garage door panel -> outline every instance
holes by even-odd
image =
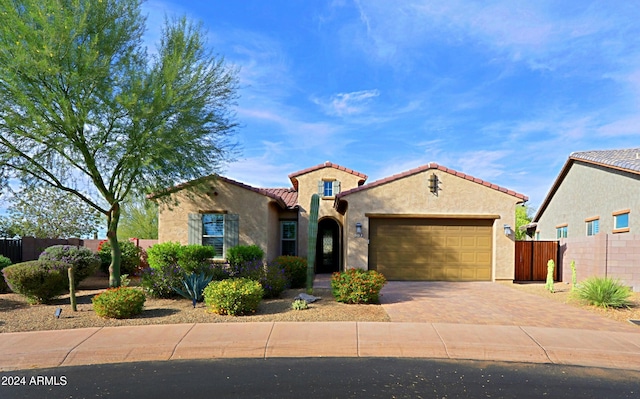
[[[437,280],[454,281],[491,280],[492,272],[492,220],[424,219],[370,219],[370,252],[369,257],[370,267],[381,272],[390,280]]]

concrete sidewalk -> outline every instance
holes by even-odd
[[[184,359],[306,357],[405,357],[550,363],[623,369],[640,370],[640,333],[601,331],[559,328],[434,323],[332,322],[268,322],[264,323],[226,323],[159,325],[92,328],[0,334],[0,371],[93,364]]]

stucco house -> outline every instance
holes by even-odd
[[[593,236],[599,233],[614,234],[635,233],[640,227],[640,216],[633,217],[634,212],[640,212],[640,148],[575,152],[570,155],[534,217],[533,221],[536,225],[535,239],[548,240]]]
[[[288,188],[258,188],[221,176],[205,177],[206,188],[187,195],[189,183],[172,188],[170,192],[179,205],[172,207],[161,205],[159,211],[159,242],[171,241],[215,246],[218,258],[224,259],[227,248],[236,245],[258,245],[265,251],[267,260],[281,255],[307,256],[308,212],[312,194],[318,193],[321,197],[316,255],[316,273],[328,273],[349,268],[376,269],[392,280],[513,280],[514,238],[511,230],[515,222],[515,206],[527,200],[526,196],[434,163],[429,164],[367,184],[365,174],[332,163],[326,162],[288,175],[292,185]]]

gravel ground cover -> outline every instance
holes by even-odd
[[[191,301],[183,298],[169,299],[161,299],[147,298],[143,313],[131,319],[118,320],[101,318],[94,313],[91,303],[91,298],[105,289],[108,285],[108,276],[94,276],[82,282],[76,295],[78,305],[77,312],[73,312],[69,303],[69,295],[63,295],[49,304],[37,305],[29,305],[19,294],[0,294],[0,333],[12,332],[114,326],[159,324],[237,322],[304,321],[389,321],[389,317],[381,305],[349,305],[337,302],[333,298],[329,289],[323,288],[314,289],[314,295],[323,298],[309,305],[309,310],[293,310],[291,306],[294,297],[305,289],[287,290],[277,299],[263,300],[257,312],[253,315],[241,316],[222,316],[208,311],[203,303],[198,303],[194,309]],[[63,309],[60,318],[53,316],[58,308]]]

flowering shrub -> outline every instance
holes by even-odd
[[[265,266],[261,260],[255,260],[229,266],[231,275],[237,278],[247,278],[259,282],[262,286],[264,290],[264,298],[277,298],[288,286],[288,281],[284,269],[278,264],[273,262],[269,263]]]
[[[121,250],[121,257],[120,274],[127,274],[133,276],[140,275],[141,271],[140,267],[141,259],[141,249],[132,242],[130,241],[119,241],[119,245]],[[111,262],[111,247],[108,241],[106,240],[99,243],[98,254],[101,260],[101,268],[104,272],[108,272],[108,269]]]
[[[120,287],[112,289],[108,289],[92,298],[93,308],[96,314],[101,317],[121,319],[128,318],[141,313],[144,307],[145,297],[144,293],[138,289],[129,287]]]
[[[56,261],[51,261],[38,260],[20,263],[6,267],[2,271],[5,280],[12,291],[24,296],[30,304],[45,303],[65,292],[68,287],[68,273],[67,275],[68,264]]]
[[[386,279],[382,274],[372,270],[368,271],[360,269],[350,269],[346,271],[333,273],[331,283],[332,292],[337,302],[341,302],[354,304],[365,303],[379,303],[379,292],[386,283]]]
[[[56,245],[46,248],[40,255],[38,260],[47,261],[60,261],[73,266],[74,270],[74,278],[76,289],[80,281],[94,274],[100,264],[100,257],[87,248],[65,245]]]
[[[306,284],[307,268],[307,262],[305,258],[294,256],[280,256],[275,258],[273,262],[283,268],[291,288],[304,288]]]
[[[0,256],[0,273],[5,267],[9,266],[12,263],[10,259],[1,255]],[[9,291],[9,288],[1,274],[0,276],[0,293],[5,293]]]
[[[244,278],[233,278],[217,282],[212,282],[204,289],[204,298],[206,306],[213,312],[223,315],[234,315],[232,316],[254,313],[257,309],[264,294],[263,289],[259,282]]]

